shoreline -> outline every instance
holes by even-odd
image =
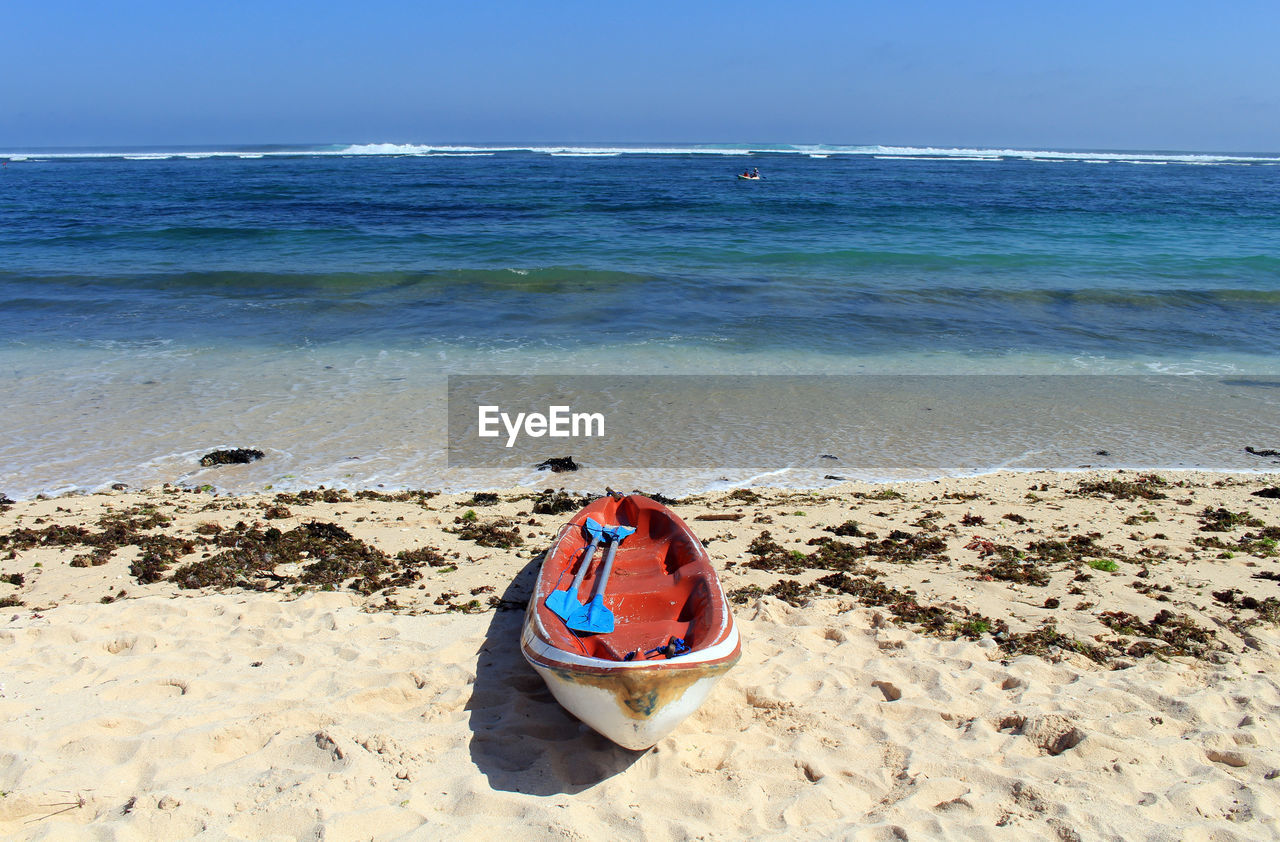
[[[698,494],[669,503],[705,543],[744,632],[744,657],[699,712],[650,752],[638,755],[613,746],[562,711],[518,654],[519,619],[543,550],[584,499],[568,492],[516,490],[462,494],[314,490],[235,496],[166,488],[21,501],[0,506],[0,735],[8,760],[0,771],[0,833],[24,840],[108,832],[146,836],[299,836],[308,829],[387,840],[411,832],[478,838],[516,820],[537,838],[637,826],[637,838],[840,836],[860,827],[867,837],[1016,834],[1070,838],[1196,835],[1245,840],[1276,828],[1280,789],[1280,474],[1106,471],[1009,473],[894,484],[852,483],[810,491],[757,488]]]
[[[514,483],[479,482],[463,486],[369,482],[344,483],[340,480],[285,482],[248,485],[232,480],[224,485],[187,479],[153,482],[137,486],[111,480],[85,486],[67,485],[24,494],[0,491],[0,502],[18,503],[124,494],[158,494],[169,488],[184,493],[199,493],[219,497],[245,498],[304,493],[317,490],[338,490],[351,494],[366,493],[384,495],[429,493],[434,495],[457,496],[490,493],[527,495],[551,488],[579,495],[602,495],[604,488],[635,483],[619,482],[605,485],[597,481],[604,475],[623,473],[618,471],[597,470],[584,465],[577,471],[561,472],[533,469]],[[771,484],[764,479],[800,471],[794,466],[762,471],[736,481],[723,477],[691,489],[666,489],[641,482],[637,492],[649,490],[672,499],[698,498],[741,490],[788,493],[834,493],[847,486],[890,486],[982,480],[1006,475],[1021,476],[1047,474],[1067,477],[1109,474],[1208,475],[1266,480],[1280,475],[1280,458],[1259,458],[1259,468],[1227,468],[1175,465],[1117,463],[1104,465],[1083,464],[1072,467],[1020,467],[1003,465],[966,472],[959,471],[903,477],[833,475],[809,484]],[[832,470],[839,470],[838,463],[832,463]],[[201,480],[216,478],[202,475]]]

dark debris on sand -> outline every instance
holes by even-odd
[[[549,470],[555,473],[579,471],[580,467],[579,464],[575,462],[571,456],[555,457],[547,459],[535,466],[535,470]]]
[[[245,464],[262,459],[265,454],[260,450],[248,448],[233,448],[235,449],[216,450],[204,455],[200,460],[200,465],[204,467],[233,464]]]

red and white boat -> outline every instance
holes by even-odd
[[[700,707],[718,680],[738,661],[742,649],[727,600],[706,551],[685,523],[661,504],[640,495],[600,498],[576,514],[562,529],[544,561],[524,620],[521,651],[565,709],[617,744],[636,751],[654,745]],[[635,532],[618,541],[603,600],[616,622],[608,633],[575,632],[546,602],[551,593],[568,589],[587,553],[589,541],[585,529],[588,518],[607,527],[631,527]],[[597,561],[582,579],[582,593],[593,594],[606,564]]]

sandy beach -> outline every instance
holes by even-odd
[[[886,485],[850,484],[809,492],[759,488],[692,496],[669,504],[703,539],[736,608],[744,656],[695,715],[648,753],[618,749],[562,711],[518,652],[518,625],[542,551],[587,495],[516,490],[457,495],[331,491],[234,496],[170,487],[0,503],[0,836],[18,839],[491,839],[503,832],[533,839],[1260,839],[1280,836],[1280,556],[1280,475],[1110,472],[1020,473]]]

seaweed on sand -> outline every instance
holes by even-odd
[[[1116,477],[1106,480],[1083,481],[1072,493],[1079,496],[1109,496],[1116,499],[1133,500],[1138,498],[1151,500],[1166,499],[1167,495],[1160,490],[1170,485],[1164,478],[1154,474],[1142,474],[1134,480],[1124,480]]]
[[[149,531],[172,524],[169,517],[145,505],[103,515],[93,528],[57,524],[36,528],[23,528],[0,536],[0,548],[26,549],[39,546],[87,547],[70,561],[73,566],[84,567],[106,563],[120,547],[137,546],[139,555],[129,566],[130,574],[143,585],[168,579],[181,588],[237,587],[255,590],[277,589],[287,584],[328,589],[345,586],[367,595],[394,587],[408,585],[421,578],[421,567],[445,567],[451,562],[436,548],[424,547],[401,552],[394,558],[358,539],[339,524],[311,520],[289,531],[241,522],[230,528],[211,523],[198,524],[194,536],[181,537]],[[321,490],[289,496],[291,501],[342,500],[346,493]],[[203,559],[183,561],[200,547],[210,548]]]
[[[1222,507],[1215,508],[1207,507],[1200,514],[1200,531],[1211,532],[1229,532],[1238,526],[1255,527],[1264,527],[1264,522],[1247,512],[1232,512]]]
[[[41,528],[19,527],[4,535],[0,535],[0,549],[24,550],[39,546],[71,546],[89,544],[94,535],[87,528],[74,525],[61,525],[55,524]]]
[[[355,493],[354,498],[358,500],[381,502],[410,502],[425,506],[430,499],[439,496],[439,492],[420,490],[413,490],[389,493],[384,493],[371,490],[362,490]]]
[[[1136,615],[1121,611],[1103,612],[1097,616],[1101,622],[1118,634],[1143,637],[1161,641],[1165,644],[1163,647],[1139,643],[1129,649],[1129,653],[1137,655],[1156,653],[1166,655],[1190,655],[1196,657],[1204,657],[1216,641],[1216,634],[1213,630],[1198,626],[1189,618],[1184,615],[1177,615],[1164,608],[1156,614],[1150,622],[1144,622]]]
[[[98,532],[76,525],[51,525],[40,529],[22,528],[0,537],[0,548],[27,549],[38,546],[89,546],[90,552],[76,555],[70,563],[75,567],[97,566],[107,562],[115,550],[127,546],[138,546],[142,552],[130,567],[131,573],[143,583],[158,581],[161,573],[180,557],[194,551],[197,542],[146,531],[171,524],[169,517],[147,506],[141,506],[104,514],[97,522]]]
[[[794,579],[784,579],[777,582],[765,590],[764,594],[777,597],[793,606],[802,606],[812,594],[818,590],[817,583],[802,584]]]
[[[483,523],[457,518],[458,528],[444,530],[457,535],[462,539],[472,541],[480,546],[507,549],[524,545],[524,539],[521,535],[518,528],[512,521],[500,519],[489,523]]]
[[[316,489],[307,489],[294,494],[279,492],[275,497],[276,502],[282,505],[307,505],[318,502],[329,503],[349,503],[353,502],[352,496],[344,490],[332,489],[327,489],[322,486]]]
[[[772,539],[771,533],[766,529],[751,542],[746,551],[753,558],[744,565],[754,569],[779,572],[790,575],[797,575],[807,570],[806,556],[798,551],[788,551]]]
[[[1109,653],[1106,648],[1084,642],[1058,631],[1054,621],[1050,619],[1032,631],[1018,633],[1000,632],[994,637],[1002,651],[1011,656],[1026,654],[1055,660],[1060,652],[1069,652],[1079,654],[1097,663],[1106,663],[1109,659]]]
[[[860,546],[824,537],[811,540],[816,549],[807,555],[796,550],[787,550],[772,539],[771,533],[766,530],[756,537],[747,548],[747,553],[754,557],[744,566],[795,575],[807,569],[861,572],[870,570],[860,560],[870,556],[877,556],[882,560],[897,563],[910,563],[924,558],[947,559],[943,552],[946,547],[945,541],[939,537],[922,533],[913,534],[895,530],[886,539],[868,541]]]
[[[130,508],[120,512],[110,512],[100,517],[96,524],[99,530],[95,532],[85,527],[77,525],[50,525],[40,529],[20,528],[0,537],[0,548],[29,549],[38,546],[57,546],[66,547],[82,545],[111,550],[135,543],[143,536],[146,530],[169,525],[172,519],[146,506]]]
[[[726,595],[730,602],[737,605],[744,604],[750,600],[763,596],[765,592],[761,586],[752,584],[728,591]]]
[[[896,563],[907,564],[930,558],[941,561],[949,561],[945,553],[947,543],[940,537],[922,532],[914,534],[895,529],[886,538],[866,543],[861,549],[867,555],[874,555],[885,561]]]
[[[920,631],[931,635],[953,639],[961,636],[974,638],[991,629],[1004,628],[1004,624],[976,613],[965,610],[960,616],[947,608],[919,603],[913,590],[894,588],[866,576],[851,576],[841,571],[818,578],[816,584],[830,588],[837,592],[855,597],[862,604],[871,607],[882,607],[899,620],[919,627]]]
[[[841,541],[827,540],[820,543],[815,551],[807,556],[806,559],[810,568],[837,571],[860,575],[878,576],[883,574],[862,563],[861,559],[866,557],[865,549]]]
[[[1097,533],[1087,535],[1074,535],[1063,541],[1052,539],[1044,539],[1031,542],[1027,545],[1026,552],[1029,558],[1048,563],[1080,563],[1088,557],[1109,555],[1107,551],[1097,546],[1096,538],[1101,536]]]
[[[366,595],[391,587],[410,584],[422,576],[417,568],[423,563],[431,563],[424,548],[393,560],[380,550],[354,537],[338,524],[312,521],[287,532],[271,527],[264,530],[241,523],[218,534],[211,542],[223,550],[209,558],[182,565],[170,577],[180,588],[237,587],[253,590],[275,589],[287,584],[333,589],[346,584],[352,589]],[[303,565],[296,575],[278,573],[276,567],[283,564]]]
[[[181,558],[195,551],[196,541],[164,535],[154,535],[141,537],[136,543],[141,550],[140,556],[130,564],[130,572],[139,583],[146,584],[159,581],[163,578],[162,574]]]
[[[533,514],[555,515],[571,511],[575,512],[589,504],[591,498],[585,497],[576,497],[561,489],[557,491],[550,489],[546,489],[537,496],[532,505],[531,510]]]
[[[80,568],[105,565],[111,557],[112,551],[106,548],[98,547],[87,553],[79,554],[73,557],[70,562],[70,567]]]
[[[403,564],[412,567],[419,567],[425,565],[432,567],[444,567],[453,564],[450,560],[436,548],[427,546],[408,550],[403,550],[397,553],[395,558]]]
[[[996,580],[1042,587],[1050,583],[1050,574],[1034,563],[1021,562],[1010,556],[1002,556],[991,561],[984,567],[965,564],[961,568],[978,574],[978,578],[984,581]]]
[[[848,520],[839,525],[824,527],[825,531],[841,537],[876,538],[877,536],[873,533],[862,531],[859,524],[856,520]]]
[[[890,488],[882,488],[870,493],[858,492],[854,492],[851,496],[856,499],[878,501],[901,500],[905,499],[905,495],[900,492]]]
[[[1238,552],[1263,558],[1274,557],[1279,554],[1277,549],[1280,544],[1280,527],[1268,526],[1256,533],[1250,532],[1230,543],[1217,536],[1197,537],[1193,539],[1193,543],[1203,548],[1224,550],[1224,554]]]

